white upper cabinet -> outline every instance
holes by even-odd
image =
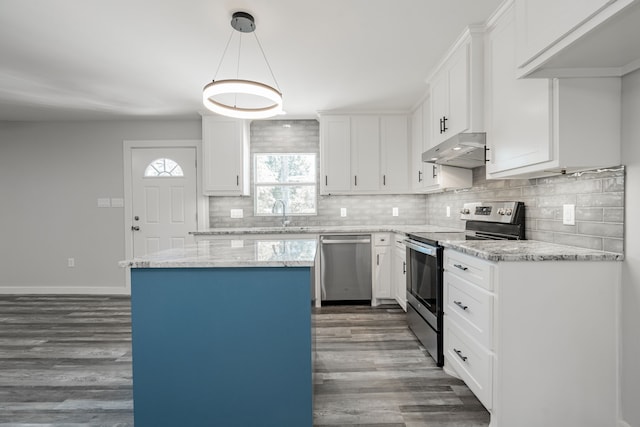
[[[382,179],[381,188],[386,192],[406,192],[409,188],[409,174],[408,161],[409,149],[408,120],[407,116],[401,115],[395,116],[383,116],[380,118],[381,146],[381,167]]]
[[[469,27],[456,42],[428,80],[430,88],[430,142],[432,146],[437,144],[461,132],[477,132],[482,130],[483,122],[483,48],[482,29],[478,27]]]
[[[409,193],[409,149],[408,118],[404,115],[320,115],[321,173],[320,194],[394,194]]]
[[[486,43],[486,122],[488,155],[487,178],[530,178],[601,167],[615,166],[620,163],[620,148],[621,88],[619,78],[516,79],[515,75],[517,46],[514,40],[517,24],[512,6],[508,4],[489,22]]]
[[[351,119],[351,169],[352,189],[357,192],[368,191],[376,191],[380,189],[380,129],[378,116],[353,116]]]
[[[640,67],[640,47],[637,41],[640,37],[640,1],[633,0],[515,0],[517,53],[516,60],[518,76],[556,77],[621,76]]]
[[[411,117],[411,188],[414,193],[423,193],[443,191],[451,189],[468,188],[472,186],[472,173],[470,169],[465,169],[428,163],[422,161],[422,153],[431,147],[430,141],[431,137],[429,130],[431,122],[430,107],[431,103],[428,97],[423,103],[416,108]]]
[[[249,195],[249,175],[250,171],[249,158],[249,138],[248,123],[242,120],[216,116],[202,116],[202,127],[203,143],[202,147],[203,163],[203,194],[211,196],[234,196]]]
[[[350,191],[350,143],[351,135],[350,118],[347,116],[322,116],[320,122],[320,137],[321,169],[320,182],[321,180],[321,194],[342,193]]]

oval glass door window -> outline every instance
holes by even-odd
[[[147,166],[144,173],[144,177],[183,177],[184,175],[183,171],[179,164],[173,160],[168,158],[161,158],[153,161]]]

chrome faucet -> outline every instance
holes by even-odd
[[[287,219],[286,214],[286,205],[283,199],[277,199],[274,203],[273,207],[272,208],[272,213],[276,213],[277,211],[276,205],[277,206],[279,202],[282,206],[282,213],[281,224],[284,228],[285,227],[291,222]]]

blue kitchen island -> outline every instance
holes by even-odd
[[[192,247],[167,251],[121,263],[131,269],[131,292],[134,418],[136,427],[187,426],[312,426],[312,342],[311,319],[313,268],[317,243],[315,239],[260,240],[260,238],[200,241]]]

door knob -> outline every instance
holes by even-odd
[[[140,229],[140,227],[138,226],[132,226],[131,229],[133,231],[139,231]]]

